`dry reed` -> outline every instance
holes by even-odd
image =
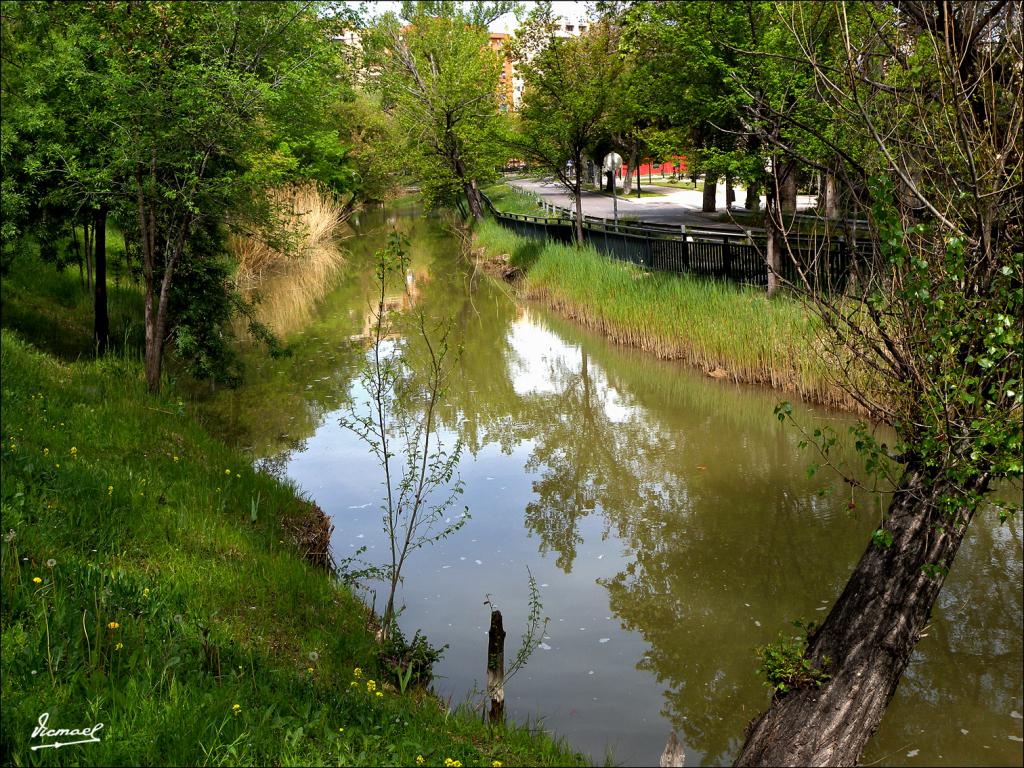
[[[270,190],[268,195],[280,227],[291,244],[289,248],[276,248],[257,234],[232,234],[229,239],[229,247],[237,261],[236,284],[240,292],[248,298],[258,297],[257,318],[277,334],[286,335],[300,328],[312,319],[316,305],[332,286],[338,269],[345,260],[336,242],[337,231],[344,218],[344,207],[327,192],[311,184]]]

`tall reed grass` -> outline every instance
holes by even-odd
[[[519,288],[526,298],[542,301],[570,318],[603,333],[615,341],[644,349],[662,358],[681,359],[713,375],[739,382],[755,383],[798,394],[803,400],[854,410],[856,404],[830,375],[829,352],[822,345],[818,319],[794,298],[779,295],[769,300],[763,291],[708,279],[648,271],[603,255],[590,247],[580,249],[550,242],[540,243],[519,237],[488,220],[478,228],[474,242],[493,260],[507,254],[509,262],[526,272]]]
[[[287,335],[310,321],[317,303],[331,288],[338,268],[345,262],[337,242],[339,228],[344,218],[344,207],[326,191],[311,183],[303,185],[270,190],[268,195],[285,240],[291,244],[289,248],[277,247],[258,234],[232,234],[229,239],[229,248],[238,262],[236,281],[238,289],[248,298],[258,297],[257,318],[280,335]]]

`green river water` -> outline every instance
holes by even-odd
[[[410,207],[363,211],[346,243],[348,262],[312,324],[291,339],[293,356],[277,360],[252,356],[244,388],[207,396],[199,411],[217,433],[249,452],[261,468],[291,479],[333,518],[335,556],[342,559],[366,545],[368,559],[384,563],[386,544],[380,517],[382,473],[363,443],[338,424],[346,403],[366,400],[355,375],[369,347],[367,312],[373,288],[372,254],[395,226],[412,240],[407,295],[399,282],[388,291],[397,308],[423,310],[433,322],[449,318],[462,353],[442,411],[442,435],[451,443],[457,434],[465,446],[459,469],[471,520],[451,537],[412,555],[405,569],[400,622],[408,635],[421,628],[435,645],[449,644],[434,687],[445,698],[460,702],[483,687],[490,597],[504,613],[509,656],[515,652],[528,610],[527,565],[536,578],[549,625],[527,667],[509,682],[506,693],[510,717],[541,723],[602,763],[609,753],[616,764],[655,765],[671,730],[685,746],[687,766],[729,763],[737,753],[746,723],[768,704],[769,692],[756,673],[755,647],[773,640],[795,619],[822,620],[878,522],[880,500],[806,471],[814,457],[797,446],[801,436],[772,417],[779,393],[714,381],[690,369],[616,346],[538,307],[519,305],[498,285],[466,265],[441,221]],[[1022,761],[1022,541],[1020,520],[1001,525],[989,512],[978,517],[943,591],[930,630],[920,644],[863,762],[896,765],[1020,765]],[[844,432],[849,416],[796,406],[796,417],[810,427],[828,424]],[[410,360],[422,359],[422,347],[408,334],[399,340]]]

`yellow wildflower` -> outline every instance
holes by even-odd
[[[503,764],[500,760],[493,760],[491,764],[492,768],[502,768]]]
[[[123,643],[119,642],[115,645],[114,650],[116,651],[120,651],[123,647]]]
[[[70,455],[74,457],[75,456],[77,456],[78,450],[77,448],[73,446],[70,450]]]
[[[115,621],[112,621],[108,623],[108,628],[112,630],[115,630],[119,628],[119,623]]]
[[[50,451],[49,450],[48,448],[44,448],[43,451],[44,456],[49,456]]]
[[[240,704],[235,703],[232,707],[232,711],[234,716],[238,716],[241,712],[241,708]]]
[[[308,667],[307,669],[307,673],[309,674],[313,674],[314,670],[313,667]]]
[[[339,733],[343,733],[345,729],[344,727],[339,727],[338,730]]]
[[[225,469],[224,471],[225,475],[226,475],[230,476],[231,472],[231,470],[229,469]]]
[[[367,692],[371,693],[376,690],[376,684],[374,680],[369,680],[366,684]]]
[[[417,755],[416,759],[415,757],[415,762],[417,766],[421,766],[423,765],[425,761],[422,755]]]
[[[353,676],[356,678],[360,678],[362,674],[362,671],[360,667],[356,667],[353,671]]]
[[[174,457],[173,455],[173,460],[175,463],[179,462],[179,458],[176,454]]]
[[[375,694],[376,697],[380,697],[382,698],[384,696],[383,692],[379,691],[378,690]]]
[[[143,596],[144,598],[148,598],[150,592],[149,588],[144,588],[143,592]]]
[[[108,496],[112,496],[113,488],[113,486],[112,485],[108,485]]]
[[[350,682],[350,687],[354,688],[359,686],[359,684],[356,680],[354,680]]]
[[[41,578],[37,576],[32,579],[33,583],[38,584],[42,583],[42,579]]]

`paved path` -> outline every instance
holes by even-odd
[[[643,190],[655,190],[663,194],[658,197],[628,198],[618,197],[618,211],[620,219],[697,227],[714,225],[719,228],[732,226],[727,222],[716,221],[715,214],[701,213],[703,192],[695,189],[669,189],[662,187],[651,187],[641,184]],[[559,183],[526,179],[506,182],[511,186],[536,195],[550,204],[571,209],[573,205],[571,197]],[[584,215],[612,219],[614,200],[606,195],[584,190],[582,205]],[[720,212],[725,210],[726,191],[724,184],[717,187],[717,205]],[[798,199],[798,207],[803,208],[813,206],[816,199],[812,196],[800,195]],[[742,202],[746,190],[737,188],[737,201]]]

